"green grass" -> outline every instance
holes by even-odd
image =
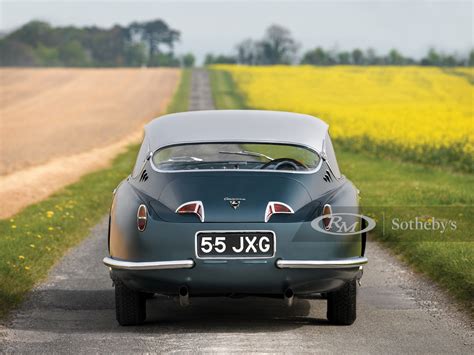
[[[191,69],[183,69],[182,71],[180,83],[170,104],[168,107],[167,112],[170,113],[183,112],[188,110],[190,90],[191,80]]]
[[[429,167],[397,160],[383,159],[360,153],[351,152],[348,146],[336,145],[337,157],[342,172],[361,190],[361,202],[364,212],[374,217],[379,225],[371,235],[389,248],[418,271],[424,273],[437,282],[468,307],[468,311],[473,317],[474,274],[472,270],[474,265],[473,210],[474,190],[474,175],[446,171],[436,167]],[[235,86],[229,73],[213,70],[211,83],[218,109],[238,108],[244,99]],[[397,218],[401,221],[408,221],[417,217],[427,220],[430,215],[445,221],[456,221],[456,231],[450,230],[444,233],[435,232],[394,230],[393,218]],[[219,93],[223,93],[225,99],[219,99]],[[248,108],[245,104],[240,107]]]
[[[127,148],[125,152],[114,159],[110,167],[84,176],[78,182],[64,188],[42,202],[30,206],[9,219],[0,220],[0,319],[4,318],[12,308],[19,304],[30,289],[39,281],[45,278],[49,270],[64,254],[68,249],[76,245],[88,235],[91,228],[101,220],[108,212],[112,197],[112,192],[119,182],[130,173],[134,163],[138,149],[138,145],[134,145]],[[188,103],[190,78],[190,71],[185,71],[173,100],[168,109],[169,112],[186,111]]]
[[[372,235],[387,246],[417,270],[424,273],[437,282],[468,306],[470,314],[474,316],[472,297],[474,293],[474,274],[472,270],[474,263],[473,222],[472,224],[474,194],[472,188],[474,184],[474,176],[467,174],[455,174],[432,168],[428,168],[412,163],[384,160],[338,149],[338,158],[341,169],[361,191],[361,203],[365,213],[376,218],[378,226]],[[426,219],[433,216],[441,222],[455,221],[456,230],[449,229],[443,233],[424,231],[409,231],[393,230],[395,226],[392,221],[396,218],[400,221],[409,221],[417,217]]]
[[[248,107],[246,107],[244,98],[240,95],[236,95],[235,86],[231,75],[229,72],[210,70],[210,81],[214,103],[216,108],[223,109],[244,109]]]

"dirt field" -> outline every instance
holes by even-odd
[[[176,69],[0,69],[0,201],[0,218],[5,217],[19,204],[23,206],[46,196],[55,189],[75,180],[81,175],[104,165],[126,144],[138,140],[142,125],[164,111],[179,81],[180,72]]]

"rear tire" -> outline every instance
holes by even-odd
[[[145,294],[129,289],[121,282],[116,282],[115,285],[116,318],[119,324],[123,326],[132,325],[138,325],[143,323],[146,318],[146,299]]]
[[[356,310],[357,288],[356,279],[348,282],[341,288],[336,291],[327,293],[327,317],[330,323],[338,325],[352,325],[356,319]]]

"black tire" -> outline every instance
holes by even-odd
[[[130,325],[138,325],[143,323],[146,318],[146,298],[144,294],[140,292],[129,289],[121,282],[116,282],[115,285],[116,318],[119,324],[123,326]]]
[[[352,280],[336,291],[327,293],[327,317],[330,323],[338,325],[352,325],[356,319],[356,310],[357,288],[356,280]]]

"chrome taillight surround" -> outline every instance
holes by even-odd
[[[266,224],[270,219],[273,214],[294,214],[294,210],[287,204],[281,202],[275,201],[269,201],[267,205],[265,212],[264,220]]]
[[[190,201],[180,205],[176,210],[175,213],[182,214],[189,214],[187,213],[196,214],[202,223],[205,219],[204,208],[202,201]]]
[[[323,221],[324,226],[327,231],[328,229],[329,231],[332,218],[332,208],[330,204],[325,204],[322,211],[322,215],[324,216]]]
[[[137,229],[141,232],[143,232],[146,228],[147,223],[148,213],[146,205],[142,204],[140,204],[137,210]]]

